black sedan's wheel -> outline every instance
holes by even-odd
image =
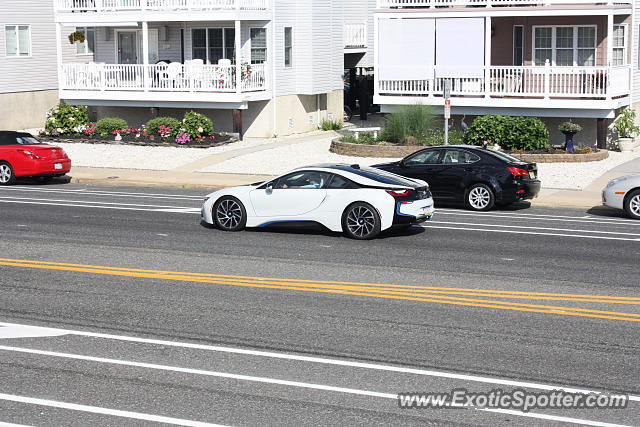
[[[225,231],[239,231],[245,228],[247,217],[246,211],[242,203],[234,197],[226,196],[218,200],[213,207],[213,218],[216,226]]]
[[[495,201],[495,197],[493,191],[486,184],[476,184],[471,186],[466,193],[465,200],[467,207],[473,210],[480,211],[487,211],[494,207]]]
[[[14,170],[10,164],[6,162],[0,162],[0,185],[8,185],[12,184],[15,180]]]
[[[625,210],[628,215],[629,216],[634,219],[640,219],[640,189],[632,192],[625,198],[624,207]]]
[[[380,232],[381,226],[379,214],[371,205],[363,202],[358,202],[349,206],[344,213],[342,223],[344,233],[349,237],[360,240],[367,240],[375,238]]]

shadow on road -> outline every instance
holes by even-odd
[[[521,201],[506,205],[497,205],[491,210],[495,211],[508,212],[513,212],[522,210],[527,209],[531,207],[531,203],[528,201]],[[470,212],[474,212],[472,210],[468,209],[460,203],[435,202],[436,214],[437,216],[437,208],[443,208],[465,210]]]
[[[40,178],[16,178],[16,184],[20,185],[31,186],[46,186],[63,185],[71,183],[71,177],[67,176],[61,177],[55,177],[48,180]]]
[[[630,219],[623,210],[616,209],[603,206],[594,206],[585,212],[591,215],[605,217],[613,218]]]

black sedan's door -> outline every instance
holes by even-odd
[[[435,197],[442,200],[460,201],[464,198],[466,178],[470,175],[477,173],[478,165],[480,157],[466,150],[452,148],[450,149],[443,149],[440,163],[431,167],[432,191]]]
[[[421,179],[427,182],[431,188],[432,193],[434,191],[434,187],[432,185],[432,181],[434,177],[434,167],[438,165],[440,161],[441,153],[441,149],[426,149],[405,158],[400,164],[398,170],[394,172],[407,177]]]

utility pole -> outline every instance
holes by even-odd
[[[448,146],[448,141],[449,137],[448,133],[449,129],[449,121],[451,114],[450,96],[451,88],[451,79],[444,79],[444,91],[443,95],[444,99],[444,144]]]

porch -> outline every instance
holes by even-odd
[[[145,11],[167,11],[172,12],[207,11],[212,10],[216,11],[227,10],[268,10],[270,7],[270,0],[54,0],[54,9],[56,13],[72,13],[76,12],[89,13]]]
[[[608,5],[621,4],[632,4],[632,0],[605,0],[601,1],[595,0],[377,0],[377,9],[402,8],[431,8],[454,7],[488,7],[486,8],[505,6],[503,7],[514,6],[546,6],[586,4],[604,4]]]

